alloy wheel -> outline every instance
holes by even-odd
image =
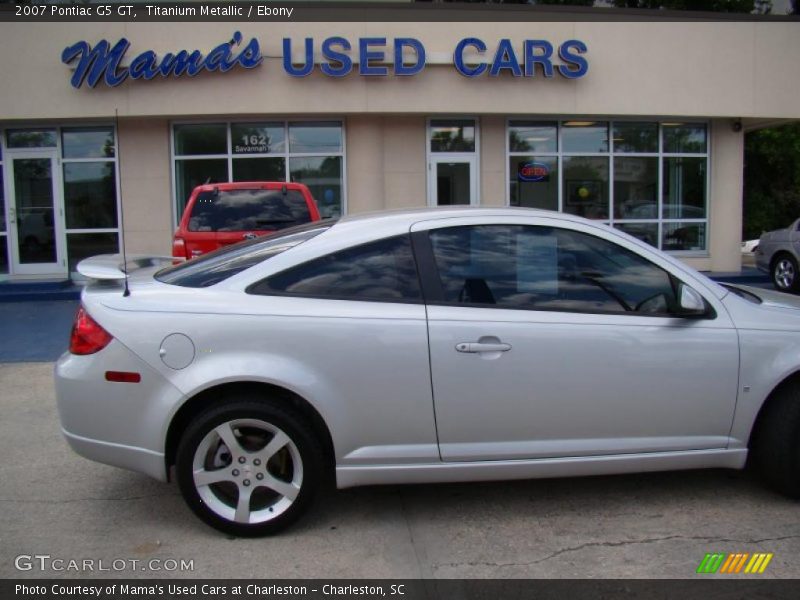
[[[199,443],[194,453],[192,475],[196,491],[209,510],[225,520],[244,525],[264,524],[280,516],[292,506],[299,495],[303,482],[303,461],[298,447],[284,431],[272,423],[258,419],[236,419],[221,423],[209,431]]]
[[[780,289],[791,289],[794,283],[796,274],[795,266],[791,260],[787,258],[781,258],[775,264],[773,277],[776,284]]]

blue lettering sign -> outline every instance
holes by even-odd
[[[342,37],[331,37],[323,41],[322,48],[322,55],[328,62],[321,65],[322,72],[329,76],[338,77],[343,77],[349,74],[352,70],[353,65],[352,60],[345,52],[351,50],[351,45],[349,41]],[[340,46],[343,51],[337,51],[332,46]]]
[[[530,77],[535,76],[535,64],[541,65],[544,76],[551,79],[554,75],[552,61],[553,47],[551,43],[545,40],[526,40],[524,44],[524,54],[525,76]],[[537,50],[541,50],[540,54],[535,53]]]
[[[62,53],[62,63],[69,64],[78,57],[80,58],[71,80],[71,85],[78,89],[85,80],[93,89],[102,78],[109,87],[117,86],[127,78],[127,70],[120,68],[119,64],[130,45],[127,39],[121,38],[112,49],[107,40],[102,40],[93,48],[85,41],[81,41],[65,49]]]
[[[122,65],[131,44],[124,37],[112,46],[107,40],[101,40],[93,48],[85,41],[80,41],[64,49],[61,56],[62,63],[75,65],[71,81],[72,87],[79,88],[85,83],[93,88],[101,82],[110,87],[118,86],[128,78],[150,80],[159,77],[195,76],[204,71],[225,73],[239,66],[248,70],[259,66],[263,60],[258,40],[253,37],[236,55],[233,50],[243,44],[242,33],[235,31],[230,41],[218,45],[205,55],[199,50],[182,50],[159,57],[153,50],[146,50],[133,57],[127,66]],[[399,76],[413,76],[425,70],[427,58],[425,46],[417,39],[408,37],[395,38],[389,50],[385,37],[365,37],[358,40],[357,50],[345,37],[333,36],[325,39],[318,49],[312,36],[303,39],[302,56],[295,59],[292,52],[293,42],[291,38],[282,39],[284,71],[292,77],[307,77],[313,73],[317,63],[323,75],[339,78],[349,76],[355,69],[362,76],[387,76],[393,67],[393,74]],[[499,39],[490,61],[486,58],[487,44],[479,38],[468,37],[458,41],[453,54],[453,66],[462,75],[472,78],[487,74],[495,78],[506,72],[515,77],[535,77],[540,66],[542,77],[551,78],[556,74],[569,79],[581,78],[588,72],[587,45],[578,39],[567,40],[558,47],[559,64],[553,63],[554,47],[548,40],[523,40],[522,54],[517,53],[510,38]]]
[[[490,70],[490,75],[494,77],[498,76],[501,70],[509,70],[516,77],[520,77],[522,74],[521,68],[517,59],[510,39],[502,39],[499,44],[493,61]]]
[[[370,51],[370,46],[385,46],[386,42],[386,38],[359,38],[359,55],[360,59],[359,70],[359,75],[374,76],[386,76],[388,73],[388,68],[383,66],[370,65],[371,61],[383,62],[386,58],[383,49],[376,51]]]
[[[314,67],[313,50],[313,38],[305,38],[305,45],[304,43],[305,54],[304,61],[301,67],[296,67],[292,62],[291,38],[283,38],[283,62],[284,70],[290,75],[296,77],[303,77],[307,76],[312,72]]]
[[[396,75],[406,76],[415,75],[424,69],[426,62],[426,54],[424,46],[417,40],[413,38],[398,38],[394,40],[394,71]],[[412,49],[416,55],[416,63],[410,65],[406,65],[403,60],[403,49],[407,47]]]
[[[561,45],[559,49],[559,55],[561,59],[567,65],[559,65],[558,70],[563,77],[571,79],[583,77],[588,71],[588,63],[586,59],[579,55],[587,52],[587,46],[582,41],[576,40],[568,40]],[[574,66],[574,69],[568,65]]]
[[[464,61],[464,52],[467,47],[473,47],[481,54],[486,51],[486,44],[481,40],[477,38],[464,38],[457,45],[454,54],[454,65],[458,72],[467,77],[475,77],[481,75],[487,68],[486,63],[481,63],[473,67],[467,66]]]
[[[241,44],[243,35],[237,31],[229,42],[221,44],[212,50],[205,58],[198,49],[190,53],[184,49],[175,54],[167,53],[160,62],[154,51],[148,50],[134,57],[127,67],[120,65],[131,44],[123,37],[112,48],[107,40],[100,40],[93,49],[86,41],[81,41],[64,49],[61,57],[63,64],[70,64],[77,60],[75,71],[70,80],[72,87],[80,88],[84,82],[93,88],[102,80],[110,87],[116,87],[128,78],[150,80],[159,75],[163,77],[172,76],[178,77],[184,74],[194,76],[203,70],[211,72],[226,72],[238,65],[249,70],[257,66],[263,61],[257,39],[253,38],[237,56],[232,55],[232,48]]]

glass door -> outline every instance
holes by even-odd
[[[428,121],[427,131],[428,143],[428,204],[433,207],[440,206],[473,205],[478,204],[478,128],[476,119],[460,117],[456,118],[435,118]]]
[[[433,155],[430,162],[429,193],[429,205],[434,206],[471,205],[476,204],[477,197],[476,190],[476,161],[474,157]]]
[[[59,170],[56,150],[38,150],[9,153],[6,163],[10,168],[8,222],[12,254],[12,274],[20,275],[66,276],[66,268],[63,251],[62,203],[60,195]]]

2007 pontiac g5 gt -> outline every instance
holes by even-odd
[[[554,477],[713,467],[743,468],[749,458],[770,485],[789,496],[800,497],[800,299],[777,292],[718,285],[675,259],[622,232],[578,217],[526,209],[457,208],[386,213],[317,222],[239,244],[182,264],[160,268],[147,258],[121,265],[117,256],[84,260],[78,268],[88,279],[68,350],[56,364],[57,401],[64,435],[74,450],[85,457],[165,480],[174,476],[189,507],[210,526],[235,535],[262,535],[280,531],[302,515],[326,476],[335,475],[337,486]]]

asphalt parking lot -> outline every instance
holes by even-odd
[[[82,576],[297,578],[314,577],[365,578],[692,578],[706,552],[771,552],[775,555],[764,574],[734,577],[799,578],[800,570],[800,505],[766,490],[746,473],[720,471],[663,473],[628,476],[474,484],[363,488],[325,493],[307,518],[279,537],[260,539],[230,539],[205,526],[185,508],[175,485],[158,483],[140,475],[90,462],[72,453],[60,435],[51,380],[52,363],[0,364],[0,505],[0,577],[74,577],[82,574],[64,571],[15,570],[16,556],[44,554],[65,560],[102,559],[106,565],[115,560],[193,560],[193,571],[180,573],[126,568],[119,572],[86,573]]]

